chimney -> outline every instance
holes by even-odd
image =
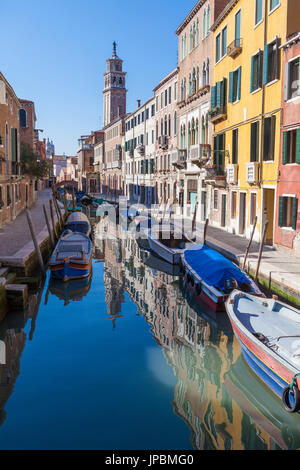
[[[140,101],[138,98],[137,103],[138,109],[141,105],[141,99]]]

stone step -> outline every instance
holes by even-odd
[[[0,278],[7,277],[9,273],[9,267],[3,267],[5,268],[0,268]]]
[[[9,309],[12,310],[21,310],[26,308],[28,304],[28,289],[27,285],[19,284],[6,284],[5,287],[7,300]]]

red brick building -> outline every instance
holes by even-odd
[[[36,136],[35,129],[36,118],[35,107],[34,102],[29,100],[19,99],[20,105],[19,115],[20,119],[20,134],[21,142],[29,145],[33,149],[35,149],[35,134]]]
[[[276,227],[275,234],[275,242],[278,246],[287,248],[294,251],[295,254],[300,256],[300,144],[300,33],[296,33],[293,37],[288,39],[286,43],[282,45],[283,71],[281,142],[281,158],[279,166],[277,193]]]
[[[35,199],[35,194],[34,181],[27,177],[20,175],[20,135],[19,112],[23,108],[13,89],[4,76],[0,72],[0,227],[9,222],[15,219],[18,214],[26,207],[30,207]]]

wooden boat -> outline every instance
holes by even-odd
[[[160,225],[156,228],[154,226],[148,236],[149,245],[152,251],[158,256],[166,261],[171,264],[180,264],[181,257],[185,250],[194,245],[194,244],[186,235],[173,227]]]
[[[281,397],[284,408],[289,412],[299,412],[300,406],[300,311],[281,302],[275,296],[271,299],[259,298],[255,296],[235,290],[229,297],[225,307],[235,334],[240,343],[243,355],[248,364],[251,368],[275,394]]]
[[[166,274],[176,277],[180,276],[180,270],[179,265],[175,264],[171,264],[167,262],[161,258],[157,257],[155,254],[151,253],[145,262],[145,265],[151,268],[152,270],[157,271],[163,272]]]
[[[81,233],[66,231],[59,240],[50,259],[49,265],[51,273],[51,277],[55,279],[59,279],[65,282],[74,279],[83,278],[89,276],[91,270],[92,260],[92,244],[90,238],[86,235]]]
[[[90,236],[91,234],[91,225],[88,218],[84,213],[80,212],[75,212],[71,214],[70,214],[67,221],[65,228],[67,230],[71,230],[72,232],[76,232],[86,234],[84,235]]]
[[[81,301],[88,293],[91,286],[92,274],[87,277],[82,279],[78,279],[72,280],[68,282],[63,283],[59,280],[55,279],[50,279],[49,284],[49,289],[51,293],[59,298],[59,299],[64,301],[65,306],[69,304],[70,302],[75,301]]]
[[[194,246],[184,252],[181,257],[181,261],[184,275],[185,287],[191,290],[193,295],[207,303],[213,309],[217,311],[225,311],[225,303],[229,295],[234,289],[239,288],[244,291],[260,296],[264,296],[261,291],[249,276],[236,265],[225,257],[220,253],[204,245],[198,244],[194,244]]]

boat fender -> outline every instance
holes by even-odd
[[[291,385],[288,386],[283,390],[282,395],[282,399],[283,405],[286,411],[290,413],[294,413],[299,411],[300,409],[300,396],[297,383],[296,381],[296,377],[300,375],[298,372],[293,378]],[[291,393],[293,396],[293,401],[291,404],[290,395]]]
[[[199,295],[200,295],[202,291],[202,287],[201,283],[197,283],[196,286],[196,294]]]

